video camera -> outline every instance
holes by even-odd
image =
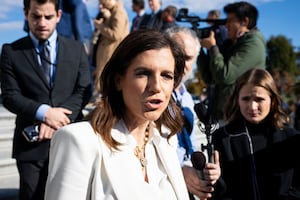
[[[182,8],[180,9],[179,9],[177,17],[176,15],[176,20],[179,22],[187,22],[191,23],[192,27],[192,28],[197,34],[197,35],[200,39],[209,37],[211,31],[215,31],[221,25],[225,25],[226,23],[226,19],[203,19],[199,18],[201,17],[188,15],[188,8]],[[213,24],[213,25],[209,27],[203,28],[198,28],[200,22],[214,23]]]

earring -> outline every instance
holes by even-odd
[[[168,107],[168,111],[172,118],[175,119],[176,115],[176,113],[173,108],[171,104],[169,104]]]

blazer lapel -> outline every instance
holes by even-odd
[[[187,193],[188,195],[188,193],[183,176],[178,158],[176,153],[174,153],[174,148],[177,148],[166,144],[167,140],[165,140],[161,138],[163,137],[156,135],[160,133],[156,132],[158,133],[154,134],[153,141],[155,147],[163,165],[169,178],[177,197],[177,199],[188,199]],[[170,140],[174,139],[175,135]],[[178,144],[173,144],[176,145]]]
[[[44,75],[38,62],[37,55],[37,53],[29,36],[28,36],[24,42],[24,47],[28,47],[29,48],[24,48],[23,51],[24,55],[26,59],[30,64],[31,67],[32,65],[32,68],[37,74],[47,87],[50,89],[49,84],[48,84],[45,76]]]

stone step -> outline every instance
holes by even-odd
[[[18,200],[19,182],[19,176],[16,165],[16,161],[11,158],[12,146],[13,135],[15,124],[15,114],[11,113],[0,104],[0,200]]]
[[[16,163],[15,159],[9,158],[5,158],[7,159],[1,159],[0,162],[0,169],[1,167],[0,176],[0,180],[3,177],[9,176],[17,173]]]
[[[2,126],[2,123],[1,123],[0,128],[0,135],[4,135],[7,134],[12,136],[14,132],[14,124],[9,126],[5,127]],[[1,120],[0,121],[1,122]]]
[[[3,119],[9,119],[16,116],[15,115],[15,114],[9,111],[5,108],[4,108],[2,104],[0,107],[0,117],[1,121]]]
[[[0,134],[0,180],[5,177],[16,174],[15,160],[11,158],[12,146],[12,142],[13,134],[11,133],[7,133],[5,134]]]

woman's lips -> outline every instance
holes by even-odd
[[[159,99],[152,99],[154,100],[150,100],[146,102],[146,107],[151,110],[158,109],[163,105],[163,101]]]

